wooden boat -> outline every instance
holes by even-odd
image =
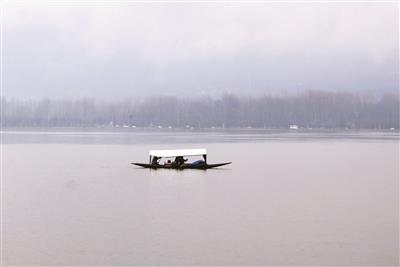
[[[165,169],[204,169],[202,170],[219,167],[226,165],[231,164],[231,162],[212,164],[207,164],[207,153],[206,149],[182,149],[180,150],[151,150],[149,154],[149,163],[131,163],[131,164],[145,168],[158,169],[160,168]],[[187,159],[183,158],[192,156],[202,156],[203,160],[198,160],[191,163],[187,163]],[[168,160],[162,164],[158,163],[162,158]],[[170,158],[174,158],[174,161],[169,160]]]

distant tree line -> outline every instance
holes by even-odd
[[[85,98],[76,100],[66,99],[47,99],[35,100],[1,99],[2,117],[3,126],[17,127],[22,126],[54,126],[73,127],[77,126],[138,127],[164,127],[183,128],[187,127],[202,128],[233,128],[242,127],[265,128],[287,128],[291,125],[307,128],[339,128],[362,129],[380,129],[399,128],[399,107],[400,99],[398,94],[386,94],[378,98],[359,94],[316,91],[310,91],[295,95],[281,96],[242,97],[230,94],[225,94],[218,98],[205,97],[194,99],[186,99],[170,96],[157,96],[140,101],[128,100],[117,103],[106,103],[92,99]]]

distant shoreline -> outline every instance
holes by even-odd
[[[222,128],[218,127],[212,128],[173,128],[143,127],[137,127],[133,128],[119,127],[89,126],[27,126],[13,127],[3,126],[1,132],[25,131],[34,130],[38,132],[46,132],[50,130],[52,131],[56,130],[57,131],[76,132],[76,130],[84,132],[122,132],[120,133],[139,132],[169,133],[178,132],[182,133],[199,132],[209,132],[222,133],[226,132],[231,133],[277,133],[275,134],[282,133],[359,133],[396,133],[400,134],[400,129],[357,129],[335,128],[330,129],[328,128],[305,128],[299,127],[298,129],[280,128]]]
[[[219,98],[203,98],[187,99],[169,96],[160,96],[149,98],[143,101],[122,101],[118,103],[103,103],[93,99],[47,99],[23,101],[16,99],[2,99],[2,126],[7,127],[90,127],[120,129],[142,128],[147,129],[205,129],[209,130],[242,129],[258,129],[287,130],[316,129],[324,131],[328,129],[370,129],[379,130],[383,129],[394,130],[400,128],[400,99],[398,94],[385,94],[379,98],[359,94],[338,92],[309,91],[301,94],[277,97],[277,96],[247,97],[230,94],[223,95]]]

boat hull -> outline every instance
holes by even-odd
[[[211,164],[193,165],[189,164],[185,164],[181,166],[165,165],[153,165],[145,163],[131,163],[131,164],[145,168],[156,169],[176,169],[180,170],[185,169],[202,169],[202,170],[214,168],[219,167],[226,165],[231,164],[231,162],[227,162],[225,163]]]

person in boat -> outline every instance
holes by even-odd
[[[178,166],[182,166],[187,160],[188,159],[185,159],[181,156],[177,156],[174,161],[174,165]]]
[[[154,156],[152,160],[152,165],[156,166],[160,164],[157,162],[161,159],[160,158],[155,156]]]

